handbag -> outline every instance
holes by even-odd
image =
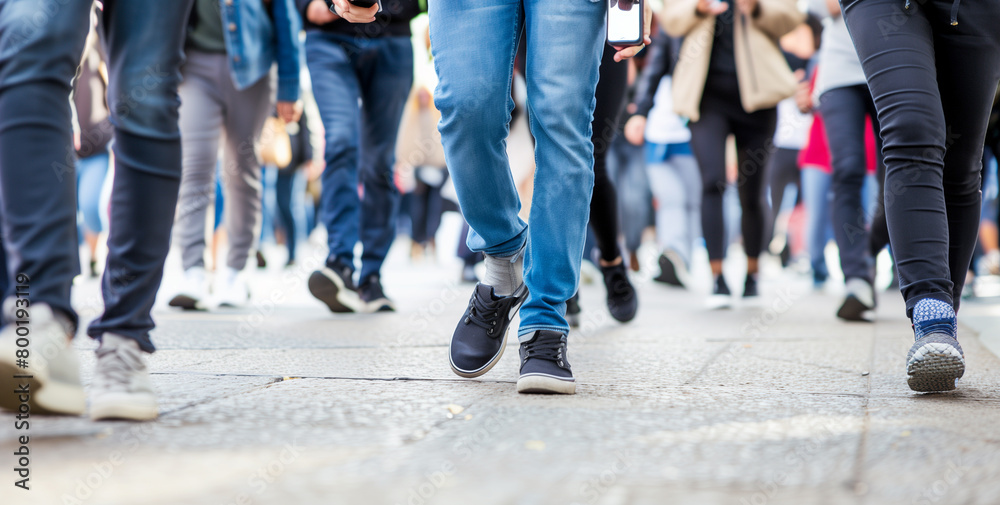
[[[290,163],[292,159],[292,150],[290,138],[287,132],[285,121],[280,118],[271,116],[267,118],[264,124],[259,140],[261,160],[263,164],[273,165],[279,168],[286,168]]]

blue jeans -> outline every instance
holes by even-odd
[[[79,159],[77,165],[78,206],[83,218],[84,230],[96,234],[102,231],[100,216],[100,197],[109,165],[110,159],[109,153],[105,150],[91,156]]]
[[[429,2],[430,33],[436,70],[440,79],[434,98],[442,116],[439,126],[447,160],[463,213],[471,227],[468,239],[470,249],[498,257],[511,256],[527,243],[524,278],[531,295],[522,308],[519,338],[524,342],[538,329],[566,332],[565,303],[577,290],[594,179],[591,128],[598,72],[604,43],[605,2],[586,0],[526,0],[511,2],[496,0],[436,0]],[[531,215],[527,224],[517,216],[521,205],[510,170],[505,145],[513,103],[510,91],[514,57],[522,31],[527,31],[527,89],[530,126],[536,140],[535,152],[536,170]]]
[[[363,246],[361,280],[379,272],[394,238],[400,197],[393,178],[394,154],[398,128],[412,82],[412,47],[409,37],[358,38],[317,31],[308,31],[306,41],[306,55],[319,111],[325,129],[326,143],[325,155],[326,167],[321,177],[322,185],[320,218],[327,228],[329,253],[327,264],[339,261],[354,268],[354,246],[360,240]],[[363,199],[358,194],[359,181],[362,187]]]
[[[825,281],[829,275],[829,271],[825,261],[824,251],[827,243],[833,238],[832,220],[831,216],[832,206],[832,175],[818,169],[803,167],[801,171],[801,186],[807,217],[807,241],[814,281]]]
[[[148,332],[155,326],[149,314],[162,276],[181,174],[180,135],[177,125],[179,100],[177,94],[185,26],[192,1],[152,2],[133,0],[104,0],[103,34],[108,52],[109,86],[107,93],[114,127],[116,172],[111,207],[108,261],[103,279],[104,313],[92,323],[87,333],[96,338],[109,331],[136,340],[144,351],[154,350]],[[92,2],[88,0],[0,0],[0,191],[9,270],[31,275],[31,301],[45,303],[76,321],[69,299],[72,279],[79,272],[74,177],[72,171],[69,86],[82,52]]]
[[[618,135],[611,143],[607,155],[608,175],[615,183],[618,193],[619,209],[626,249],[630,252],[636,252],[641,245],[643,230],[653,222],[652,194],[646,168],[645,147],[633,145],[625,139],[623,135]]]
[[[294,192],[296,178],[301,173],[297,170],[278,170],[275,184],[275,199],[277,214],[280,218],[280,224],[285,232],[285,237],[288,254],[288,261],[294,260],[296,256],[296,250],[298,235],[298,226],[293,207],[293,202],[299,202]]]
[[[647,173],[650,189],[657,202],[655,217],[657,240],[660,251],[672,250],[679,254],[689,267],[692,262],[692,250],[696,241],[701,237],[701,220],[700,216],[702,185],[700,171],[687,143],[665,144],[658,144],[647,142],[645,146],[647,157]]]

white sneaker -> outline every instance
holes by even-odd
[[[175,307],[179,307],[185,310],[206,310],[204,302],[208,295],[205,267],[192,267],[184,272],[183,286],[173,298],[168,302],[169,306]]]
[[[248,289],[238,270],[228,267],[222,272],[221,277],[217,279],[214,290],[216,303],[220,306],[231,307],[241,307],[245,305],[250,297]]]
[[[142,421],[155,419],[158,415],[158,404],[152,388],[148,368],[138,344],[135,340],[111,333],[105,333],[102,337],[102,343],[96,352],[97,362],[91,390],[90,418],[94,420],[111,419],[122,419]]]
[[[18,412],[23,403],[27,403],[30,413],[48,414],[79,415],[85,411],[86,399],[79,377],[79,366],[75,352],[70,344],[72,335],[71,324],[62,314],[55,314],[48,305],[39,303],[24,307],[17,306],[18,298],[10,297],[4,305],[5,321],[8,323],[0,333],[0,408]],[[30,324],[18,325],[18,320],[29,320]],[[28,314],[22,313],[17,318],[19,309],[24,309]]]

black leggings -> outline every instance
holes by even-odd
[[[926,297],[951,302],[956,310],[978,234],[981,202],[980,179],[983,147],[988,117],[1000,75],[1000,3],[993,1],[968,1],[958,4],[950,0],[910,1],[906,10],[900,0],[843,0],[845,18],[864,68],[880,121],[886,172],[885,208],[889,233],[908,317],[915,304]]]
[[[618,123],[624,104],[627,87],[627,63],[612,60],[616,50],[606,45],[600,68],[600,76],[596,91],[596,104],[592,125],[592,141],[594,145],[594,164],[595,182],[591,201],[590,222],[602,260],[610,262],[619,257],[618,239],[619,229],[619,215],[616,189],[607,172],[607,151],[617,133]]]
[[[725,158],[727,136],[734,134],[737,148],[738,176],[736,181],[742,210],[742,229],[744,250],[749,258],[757,258],[762,250],[765,222],[769,209],[764,191],[766,162],[774,148],[772,139],[776,123],[776,109],[772,108],[751,113],[745,112],[740,101],[738,84],[734,76],[719,76],[709,74],[701,104],[699,120],[690,124],[692,150],[701,169],[703,186],[702,205],[702,227],[710,260],[721,260],[725,257],[726,235],[723,216],[723,195],[727,186]]]

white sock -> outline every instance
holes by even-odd
[[[523,245],[515,254],[505,257],[495,257],[484,254],[484,261],[486,268],[485,276],[483,283],[492,287],[496,296],[510,296],[523,282],[523,263],[525,247]]]

